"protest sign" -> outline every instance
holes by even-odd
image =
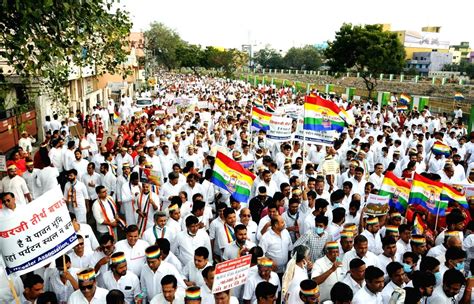
[[[223,262],[216,265],[214,281],[212,289],[212,293],[218,293],[245,284],[247,279],[250,267],[251,259],[251,255],[246,255],[241,257]]]
[[[178,112],[178,110],[176,106],[173,105],[166,108],[166,113],[171,115],[173,114],[177,114]]]
[[[278,116],[273,115],[270,119],[269,125],[269,129],[266,135],[267,139],[277,142],[281,142],[288,141],[292,139],[292,119],[290,118]]]
[[[69,128],[71,136],[79,138],[82,138],[84,135],[84,131],[81,125],[79,124],[75,124],[77,125],[69,126]]]
[[[252,160],[248,161],[241,161],[237,162],[244,168],[247,169],[251,168],[254,164],[254,161]]]
[[[389,203],[390,197],[382,196],[373,194],[369,194],[365,206],[367,209],[366,214],[368,215],[375,216],[379,216],[387,214],[389,210]]]
[[[328,146],[332,146],[335,140],[340,134],[336,131],[322,131],[304,130],[303,127],[304,121],[302,115],[298,119],[297,127],[296,131],[294,135],[294,140],[304,141],[308,143],[311,143],[319,145]]]
[[[0,155],[0,172],[4,172],[7,171],[6,160],[6,156],[4,155]]]
[[[77,236],[73,227],[70,216],[59,185],[48,191],[35,200],[28,204],[23,206],[18,206],[12,214],[5,217],[0,222],[0,249],[4,259],[6,273],[11,274],[20,275],[42,267],[52,262],[57,258],[71,250],[77,244]]]

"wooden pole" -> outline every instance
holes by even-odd
[[[15,303],[16,304],[21,304],[20,300],[17,294],[16,290],[14,286],[14,283],[12,279],[7,273],[5,267],[0,267],[2,268],[4,272],[6,277],[7,277],[9,287],[14,299]]]

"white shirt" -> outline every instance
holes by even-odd
[[[300,285],[301,281],[308,279],[308,275],[307,270],[302,268],[295,264],[295,268],[293,277],[288,287],[287,293],[288,295],[288,302],[286,303],[301,303],[301,301],[299,295],[301,288],[300,290]]]
[[[350,270],[349,264],[352,259],[355,258],[360,258],[357,254],[354,248],[349,251],[345,253],[343,260],[343,272],[346,273]],[[377,264],[377,256],[368,250],[365,256],[361,258],[365,263],[367,267],[370,266],[376,266]]]
[[[383,288],[383,289],[381,293],[383,302],[383,304],[388,304],[394,290],[399,289],[403,289],[405,286],[404,282],[401,287],[398,286],[391,281]]]
[[[126,239],[117,242],[115,246],[117,252],[123,251],[125,255],[127,262],[128,270],[133,272],[135,275],[139,276],[144,265],[146,261],[145,252],[146,248],[150,245],[146,241],[138,239],[135,245],[131,247]]]
[[[256,298],[255,291],[258,284],[259,283],[263,281],[263,280],[258,273],[259,272],[249,272],[249,273],[246,284],[244,286],[243,300],[251,300],[251,303],[256,303]],[[278,286],[277,290],[277,294],[281,289],[280,282],[278,275],[274,272],[271,272],[270,278],[268,282],[276,286]]]
[[[156,225],[154,225],[146,230],[143,235],[143,240],[147,242],[150,246],[155,244],[157,239],[162,238],[166,238],[169,242],[170,240],[170,244],[174,242],[175,237],[178,232],[175,228],[166,225],[162,228]]]
[[[41,194],[42,193],[40,180],[39,176],[41,171],[35,168],[34,167],[33,172],[29,172],[28,170],[23,173],[22,177],[25,181],[27,185],[29,191],[32,197],[32,199],[34,199],[38,198]]]
[[[344,278],[344,274],[342,271],[342,267],[338,267],[336,271],[332,272],[326,279],[325,281],[320,284],[320,301],[330,300],[330,292],[332,287],[336,282],[340,281]],[[325,256],[315,261],[312,271],[311,277],[313,278],[317,277],[321,275],[333,267],[333,263]]]
[[[367,230],[365,230],[360,234],[363,235],[367,238],[368,242],[368,250],[376,255],[378,255],[382,253],[383,252],[381,239],[380,235],[380,231],[378,231],[375,235]]]
[[[286,229],[281,230],[281,236],[277,235],[271,228],[262,236],[259,245],[262,249],[265,255],[275,261],[278,267],[278,272],[282,274],[285,270],[288,260],[288,254],[293,248],[293,246],[290,235]]]
[[[12,192],[15,197],[15,201],[18,206],[27,205],[27,200],[25,197],[26,194],[29,194],[29,190],[25,181],[21,176],[17,175],[12,178],[6,176],[1,180],[0,187],[0,192]]]
[[[176,278],[178,283],[178,287],[185,288],[187,287],[184,282],[183,278],[174,265],[164,261],[161,261],[160,265],[156,271],[157,272],[152,271],[146,263],[143,267],[140,276],[140,281],[142,289],[146,288],[146,294],[149,301],[158,294],[162,293],[161,280],[164,276],[168,275],[172,275]]]
[[[116,280],[113,275],[112,270],[110,270],[103,274],[104,286],[107,290],[117,289],[123,292],[125,297],[125,303],[130,304],[134,303],[135,297],[139,295],[141,291],[139,280],[137,276],[131,271],[127,271],[125,275]]]
[[[74,289],[69,280],[64,283],[61,281],[60,276],[58,269],[53,269],[51,276],[48,277],[49,279],[47,283],[49,283],[49,290],[55,293],[59,302],[66,302],[74,291]],[[80,269],[71,268],[67,270],[77,282],[77,273],[80,272]]]
[[[106,216],[104,215],[100,204],[99,199],[93,203],[92,208],[92,212],[96,222],[97,231],[100,233],[104,234],[109,232],[108,226],[104,224],[103,224],[106,217],[107,215],[108,220],[113,221],[115,221],[114,213],[111,206],[110,205],[107,201],[107,200],[102,201],[102,204],[104,208]]]
[[[64,198],[68,204],[68,209],[69,207],[70,212],[74,212],[76,216],[78,221],[82,223],[86,223],[86,205],[85,200],[89,198],[87,190],[85,185],[81,181],[77,180],[73,183],[75,196],[77,207],[74,207],[72,203],[69,202],[68,194],[72,186],[71,182],[67,182],[64,189]]]
[[[194,282],[196,286],[200,287],[204,285],[206,284],[202,275],[202,271],[208,266],[212,266],[209,262],[201,269],[197,269],[194,263],[194,260],[190,260],[184,267],[182,272],[187,281],[189,281]]]
[[[231,243],[226,245],[222,258],[225,260],[235,259],[235,258],[239,257],[239,253],[241,249],[241,248],[245,248],[249,250],[257,245],[254,243],[248,240],[246,240],[244,246],[240,247],[236,244],[236,240]]]
[[[342,281],[344,283],[350,287],[352,288],[354,294],[365,286],[366,284],[365,280],[362,281],[362,286],[351,277],[350,273],[347,273],[345,277]]]
[[[175,244],[171,244],[172,250],[179,259],[183,265],[186,265],[188,261],[194,260],[194,252],[197,248],[202,246],[207,248],[211,253],[212,251],[209,235],[202,229],[199,229],[194,237],[189,235],[188,230],[179,232],[174,243]]]
[[[75,268],[81,269],[85,269],[89,267],[93,267],[96,265],[92,265],[92,253],[86,254],[85,251],[82,257],[81,257],[77,255],[74,251],[72,251],[68,253],[68,254],[71,260],[71,266]]]
[[[106,304],[106,297],[109,291],[105,289],[98,287],[96,287],[96,289],[95,293],[91,302],[90,302],[85,298],[80,290],[77,290],[72,293],[67,303],[70,304]]]
[[[442,285],[436,287],[433,292],[433,293],[430,298],[429,296],[427,303],[430,304],[454,304],[459,302],[454,299],[457,297],[454,297],[450,298],[445,295],[443,288],[443,284],[440,284]]]
[[[170,304],[184,304],[185,292],[185,291],[183,288],[177,287],[177,290],[175,294],[174,301]],[[150,304],[159,304],[170,303],[168,302],[167,302],[162,293],[158,293],[150,302]]]
[[[57,177],[59,176],[59,172],[57,168],[49,166],[42,169],[41,170],[41,174],[40,172],[39,176],[41,187],[41,194],[42,194],[52,189],[57,185],[58,185]]]
[[[376,294],[375,294],[368,290],[367,286],[365,286],[365,287],[356,292],[353,299],[352,303],[355,304],[378,304],[382,303],[382,296],[380,292]]]
[[[84,240],[84,252],[87,253],[91,253],[99,247],[99,244],[97,239],[90,225],[82,223],[80,223],[80,227],[76,234],[83,236]]]

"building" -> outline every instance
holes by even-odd
[[[452,63],[452,53],[443,53],[437,52],[431,51],[433,52],[413,52],[413,58],[407,61],[407,69],[414,69],[423,76],[427,76],[431,72],[437,71],[441,71],[444,65]]]
[[[421,28],[421,32],[405,30],[391,31],[396,33],[399,39],[405,47],[406,56],[406,60],[410,60],[414,58],[413,54],[417,52],[428,52],[449,53],[449,41],[443,40],[440,33],[441,27],[437,26],[429,26]],[[388,25],[384,25],[385,30],[390,28]]]
[[[462,42],[458,45],[452,45],[449,47],[449,51],[453,56],[452,60],[452,64],[459,64],[463,61],[469,61],[470,59],[470,55],[472,50],[469,45],[469,42]]]

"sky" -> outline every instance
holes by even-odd
[[[318,44],[334,39],[335,33],[343,23],[361,24],[390,23],[393,30],[406,30],[421,31],[422,26],[441,26],[441,40],[446,40],[453,44],[457,44],[462,41],[468,41],[474,49],[474,34],[472,22],[472,14],[474,7],[472,0],[459,0],[454,2],[426,0],[360,0],[356,1],[344,0],[333,0],[329,1],[307,0],[241,0],[237,1],[215,0],[173,0],[169,1],[151,0],[121,0],[119,5],[129,11],[133,24],[133,31],[146,31],[150,24],[156,20],[177,31],[184,40],[190,43],[211,46],[240,49],[242,45],[251,43],[257,49],[270,45],[275,49],[285,51],[293,46],[297,47],[309,44]]]

